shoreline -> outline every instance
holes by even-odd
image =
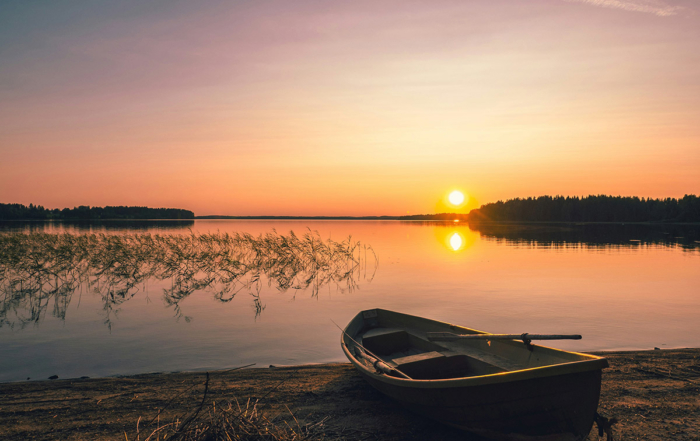
[[[207,373],[214,373],[242,368],[253,370],[276,368],[286,368],[290,369],[323,366],[330,366],[348,364],[347,359],[337,361],[330,361],[314,362],[295,364],[255,364],[240,366],[229,366],[221,368],[199,368],[169,371],[155,371],[137,372],[122,374],[115,374],[88,376],[63,377],[56,374],[56,378],[40,378],[28,377],[28,379],[6,380],[0,380],[0,391],[3,385],[26,383],[52,383],[59,380],[64,381],[103,380],[129,378],[156,375],[187,374],[196,375],[203,375]],[[657,349],[636,349],[620,348],[590,351],[586,350],[580,351],[570,351],[575,352],[604,356],[610,353],[640,353],[651,352],[660,350],[664,351],[685,350],[696,350],[700,351],[700,348],[674,347],[664,347]]]
[[[24,383],[40,383],[44,382],[49,383],[59,380],[64,381],[72,381],[120,379],[153,375],[187,374],[198,375],[202,375],[208,372],[213,373],[242,368],[254,370],[276,368],[302,368],[320,366],[330,366],[348,364],[347,358],[339,361],[330,361],[314,362],[295,364],[260,364],[254,363],[250,365],[240,366],[231,366],[220,368],[200,368],[170,371],[152,371],[122,374],[112,374],[101,376],[61,377],[57,375],[56,378],[34,378],[14,380],[0,380],[0,389],[5,385]],[[618,348],[598,350],[571,351],[596,355],[605,357],[606,354],[619,353],[640,353],[664,351],[683,351],[687,350],[692,351],[696,350],[700,352],[700,347],[696,348],[680,347],[665,347],[650,349],[640,349]]]
[[[205,385],[207,403],[231,403],[235,405],[258,400],[258,410],[270,418],[312,426],[318,435],[328,440],[414,440],[433,439],[450,440],[465,439],[464,433],[411,414],[376,391],[364,381],[349,363],[327,363],[298,366],[254,367],[238,370],[156,373],[116,377],[25,381],[0,384],[0,431],[0,438],[7,440],[36,439],[137,439],[137,423],[143,437],[145,420],[172,421],[201,404]],[[604,370],[599,413],[620,420],[613,427],[616,439],[677,440],[697,440],[700,435],[700,348],[640,351],[618,351],[590,352],[609,359],[610,367]],[[588,439],[597,440],[597,431],[593,430]]]

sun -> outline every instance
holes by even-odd
[[[454,190],[449,194],[448,198],[450,202],[451,203],[456,206],[460,205],[464,202],[465,198],[464,194],[458,190]]]

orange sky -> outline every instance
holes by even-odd
[[[435,212],[447,192],[457,188],[472,196],[470,206],[501,199],[552,194],[576,195],[599,194],[675,197],[700,191],[700,5],[694,1],[632,0],[357,1],[233,2],[60,2],[41,3],[9,0],[0,4],[0,202],[35,203],[52,209],[80,205],[139,205],[192,209],[196,214],[265,215],[389,215]]]

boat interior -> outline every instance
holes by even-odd
[[[360,314],[347,328],[352,339],[345,342],[354,348],[356,358],[368,366],[372,364],[373,355],[394,370],[398,369],[412,379],[425,380],[460,378],[487,375],[585,360],[590,357],[586,355],[561,351],[540,346],[528,347],[522,341],[512,340],[479,340],[433,341],[428,337],[428,332],[447,331],[458,334],[484,334],[479,331],[384,310],[371,310]],[[358,345],[352,344],[353,339],[372,354],[368,357],[363,358],[363,351]],[[387,375],[401,376],[395,372]]]

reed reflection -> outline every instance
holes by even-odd
[[[163,235],[143,233],[114,235],[92,234],[5,233],[0,235],[0,326],[22,327],[42,320],[49,311],[53,317],[64,320],[73,296],[83,287],[101,296],[106,325],[111,328],[112,322],[121,305],[145,290],[144,285],[149,280],[170,281],[170,287],[163,289],[164,304],[174,310],[175,316],[189,321],[179,304],[196,291],[210,290],[215,299],[223,303],[230,302],[241,291],[252,296],[256,317],[265,309],[260,296],[262,288],[266,285],[282,292],[290,290],[310,290],[312,296],[317,296],[321,287],[330,286],[341,292],[350,292],[357,288],[360,277],[370,282],[373,275],[367,276],[367,255],[372,261],[376,272],[377,261],[372,248],[350,238],[344,241],[322,240],[317,233],[282,235],[274,232],[262,235],[216,233],[212,234]]]

